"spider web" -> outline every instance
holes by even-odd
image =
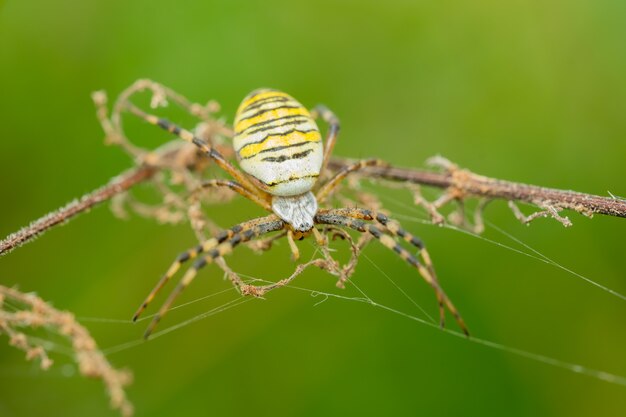
[[[626,376],[619,375],[595,369],[579,364],[562,360],[549,356],[494,341],[473,336],[469,339],[461,332],[448,328],[441,328],[433,317],[393,279],[388,273],[363,252],[360,257],[389,282],[392,287],[416,308],[419,314],[389,305],[368,294],[352,280],[348,279],[347,283],[355,289],[359,296],[351,296],[339,293],[322,291],[292,284],[286,285],[284,289],[307,293],[315,299],[314,307],[331,299],[347,302],[364,304],[376,309],[390,313],[451,336],[461,338],[469,343],[476,344],[570,372],[580,374],[609,383],[626,387]],[[442,225],[446,229],[471,236],[477,239],[558,269],[619,299],[626,301],[626,296],[598,282],[555,261],[523,241],[489,221],[485,221],[486,226],[520,247],[515,247],[498,240],[488,238],[449,224]],[[252,297],[241,297],[235,288],[229,285],[229,287],[175,306],[171,310],[181,309],[214,297],[227,294],[233,298],[208,310],[153,333],[151,339],[162,337],[198,321],[203,320],[250,302],[259,301]],[[411,215],[392,211],[394,218],[408,223],[413,222],[433,227],[425,212],[418,208],[405,203],[387,195],[383,195],[380,200],[398,207],[406,213],[408,211],[416,215]],[[107,356],[113,355],[143,345],[147,343],[140,337],[126,342],[103,348],[102,352]],[[48,350],[64,356],[72,357],[73,351],[63,344],[47,339],[31,337]],[[130,326],[135,324],[130,320],[99,317],[77,317],[79,321],[85,323],[92,322]],[[250,284],[267,284],[272,282],[250,275],[237,273]],[[139,320],[140,322],[151,320],[154,315],[147,315]],[[62,376],[68,376],[67,369],[61,368]],[[318,255],[317,249],[311,259]]]

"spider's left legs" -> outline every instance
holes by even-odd
[[[324,153],[323,158],[323,163],[320,171],[322,175],[325,171],[334,148],[340,128],[340,122],[336,115],[324,105],[316,105],[311,111],[311,116],[316,120],[319,116],[329,125],[329,129],[325,141]]]
[[[271,232],[284,229],[285,223],[274,216],[268,216],[253,227],[238,234],[214,248],[208,251],[207,255],[197,260],[186,272],[181,280],[168,297],[155,316],[145,332],[144,337],[148,338],[159,322],[167,312],[175,300],[180,294],[193,280],[196,276],[199,270],[208,264],[213,262],[217,258],[222,257],[230,253],[240,244],[251,240]]]

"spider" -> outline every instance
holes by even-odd
[[[143,336],[147,339],[181,292],[192,282],[199,270],[209,263],[218,262],[242,243],[249,242],[269,233],[280,231],[286,235],[294,257],[299,256],[295,241],[313,235],[318,245],[326,245],[326,240],[316,226],[345,228],[369,235],[397,254],[419,273],[434,290],[439,306],[440,326],[444,326],[445,308],[451,313],[464,333],[469,336],[466,326],[459,313],[438,282],[430,257],[421,240],[402,228],[400,224],[382,213],[362,208],[319,208],[332,194],[340,182],[350,174],[370,166],[387,166],[386,162],[376,159],[361,160],[340,170],[326,182],[318,183],[319,174],[324,174],[335,144],[340,126],[337,118],[326,106],[318,105],[310,112],[290,95],[274,89],[257,89],[244,98],[235,115],[233,145],[241,170],[237,169],[212,146],[189,131],[160,117],[147,113],[130,103],[126,103],[127,110],[144,120],[196,145],[201,151],[231,176],[233,180],[211,180],[206,184],[216,187],[227,187],[273,214],[241,223],[180,254],[148,295],[133,317],[135,322],[156,295],[187,261],[200,257],[186,272],[153,319]],[[247,285],[235,278],[232,283],[244,294],[258,295],[268,289],[286,285],[287,279],[270,286],[258,287]],[[329,126],[324,146],[316,120],[322,118]],[[415,256],[398,243],[402,240],[418,249]]]

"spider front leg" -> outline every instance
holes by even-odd
[[[207,239],[204,232],[207,225],[212,234],[219,229],[212,220],[207,217],[200,207],[200,195],[205,189],[227,188],[250,200],[260,206],[271,212],[271,206],[269,202],[260,198],[255,194],[251,193],[240,184],[232,180],[218,179],[212,179],[201,182],[197,188],[193,189],[187,199],[187,203],[189,204],[188,217],[191,225],[194,230],[199,241],[204,241]],[[223,195],[214,195],[215,201],[223,202],[228,200],[227,196]]]
[[[234,178],[238,183],[250,193],[256,195],[262,200],[267,200],[267,196],[259,189],[240,171],[233,166],[225,157],[209,144],[196,136],[191,132],[167,120],[145,112],[130,103],[125,103],[126,108],[133,114],[151,124],[159,127],[177,136],[182,139],[195,145],[221,168]]]
[[[230,238],[217,245],[213,243],[205,256],[197,260],[186,272],[179,283],[170,294],[157,313],[154,317],[143,336],[147,339],[171,306],[180,293],[193,281],[199,270],[216,259],[224,256],[230,253],[239,245],[271,232],[283,230],[285,227],[285,223],[274,215],[266,216],[240,225],[241,231]],[[160,288],[157,283],[157,292]]]
[[[201,183],[200,188],[194,191],[194,195],[201,191],[205,189],[212,188],[225,187],[229,189],[254,202],[268,211],[272,212],[271,204],[268,198],[261,198],[256,194],[251,192],[240,184],[234,181],[230,180],[215,179],[211,179]]]
[[[357,209],[355,214],[350,216],[350,209],[339,209],[337,210],[320,210],[316,217],[316,222],[323,224],[329,224],[346,227],[364,233],[368,233],[381,242],[383,245],[397,254],[411,266],[417,270],[425,281],[434,289],[440,304],[440,310],[444,305],[454,317],[461,330],[469,337],[469,333],[465,324],[457,309],[442,289],[435,276],[432,274],[431,269],[425,266],[405,249],[389,234],[385,234],[383,230],[367,222],[367,217],[364,212]]]

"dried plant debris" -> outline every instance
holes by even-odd
[[[0,333],[8,336],[9,344],[25,352],[27,360],[37,360],[42,370],[48,370],[53,364],[46,349],[46,344],[31,337],[28,333],[42,328],[48,331],[61,336],[69,341],[74,358],[81,375],[91,378],[102,379],[110,399],[110,405],[124,416],[131,416],[134,408],[127,398],[124,388],[132,382],[132,374],[126,370],[120,370],[113,368],[100,350],[86,328],[79,324],[71,313],[58,310],[34,294],[30,293],[23,293],[15,289],[0,285]]]

